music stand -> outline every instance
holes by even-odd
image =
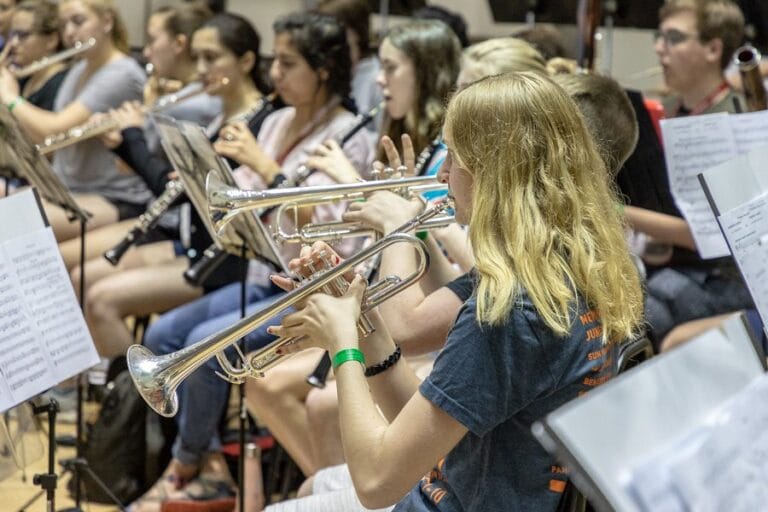
[[[764,374],[764,365],[744,315],[736,315],[725,322],[722,333],[714,329],[675,349],[657,356],[561,407],[533,425],[532,431],[544,448],[558,457],[570,470],[572,480],[599,512],[618,510],[630,512],[644,510],[637,506],[629,485],[635,477],[632,471],[650,455],[664,452],[673,441],[705,422],[710,413]],[[646,483],[655,484],[665,480],[660,468]]]
[[[209,234],[216,244],[225,251],[238,257],[242,256],[244,248],[247,258],[260,260],[283,272],[287,267],[268,229],[259,219],[252,215],[239,215],[219,234],[210,221],[205,189],[206,178],[209,172],[213,171],[228,185],[236,187],[232,172],[226,161],[215,153],[208,138],[200,127],[190,122],[178,121],[166,116],[154,116],[163,147],[174,169],[178,172],[186,193],[202,220]]]
[[[241,317],[245,317],[246,301],[246,285],[247,271],[246,258],[256,258],[281,271],[285,271],[287,267],[267,227],[254,215],[239,215],[220,232],[215,229],[210,220],[206,192],[206,181],[209,173],[213,172],[228,185],[237,187],[228,162],[216,154],[204,130],[193,123],[180,121],[164,116],[154,116],[161,142],[172,165],[178,172],[187,194],[216,244],[227,252],[240,257],[243,264],[240,295],[240,307]],[[244,510],[244,464],[245,430],[247,418],[245,403],[244,386],[239,384],[240,422],[239,437],[240,455],[238,467],[239,509]]]
[[[6,109],[0,109],[0,168],[13,169],[13,177],[27,180],[31,186],[35,187],[42,198],[66,211],[71,220],[87,221],[90,215],[78,205],[69,191],[57,174],[53,170],[48,161],[28,139],[16,121]]]
[[[763,160],[768,154],[768,146],[761,146],[734,159],[700,173],[698,178],[707,200],[743,280],[752,298],[763,325],[764,332],[768,337],[768,287],[764,276],[765,264],[768,259],[768,226],[764,223],[768,212],[767,200],[768,190],[768,179],[763,171]]]

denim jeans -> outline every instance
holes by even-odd
[[[202,366],[188,377],[179,387],[179,411],[176,417],[179,431],[173,447],[173,455],[181,462],[188,465],[199,464],[201,458],[206,452],[220,451],[221,443],[218,433],[218,427],[229,397],[229,383],[216,375],[214,371],[222,371],[216,359],[212,357]],[[185,348],[237,322],[240,318],[240,283],[234,283],[208,294],[197,300],[166,313],[150,326],[145,337],[145,345],[156,354],[168,354]],[[280,296],[277,288],[248,285],[246,292],[247,314],[260,310]],[[266,333],[266,324],[245,336],[246,352],[255,350],[269,343],[275,337]],[[235,351],[231,346],[225,352],[230,362],[235,360]],[[269,324],[276,325],[287,311]]]

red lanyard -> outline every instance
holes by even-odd
[[[688,113],[687,115],[697,115],[701,114],[716,104],[723,100],[730,90],[729,84],[724,80],[713,92],[708,95],[692,109]],[[676,110],[676,115],[679,115],[683,104],[679,103]]]

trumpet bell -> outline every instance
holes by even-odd
[[[178,399],[176,389],[183,378],[173,372],[175,365],[169,364],[178,358],[171,356],[156,356],[146,347],[139,345],[131,345],[127,352],[127,365],[131,376],[137,390],[148,405],[159,414],[166,417],[173,417],[178,410]]]

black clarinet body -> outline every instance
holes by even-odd
[[[226,260],[229,254],[224,250],[213,244],[204,250],[202,256],[187,269],[183,274],[185,281],[191,285],[197,287],[202,286],[216,269]]]
[[[117,265],[123,256],[134,244],[142,241],[157,224],[160,218],[179,197],[184,191],[183,185],[179,181],[171,180],[166,185],[165,191],[154,201],[150,205],[144,213],[140,216],[138,221],[127,235],[115,246],[106,251],[103,256],[113,265]]]

